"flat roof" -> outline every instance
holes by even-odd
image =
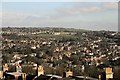
[[[9,72],[7,74],[16,76],[20,76],[24,73],[18,72]]]

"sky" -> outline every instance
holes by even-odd
[[[118,29],[118,3],[116,2],[3,2],[2,5],[2,12],[0,11],[2,15],[2,26],[10,26],[27,27],[56,27],[73,28],[81,29],[94,30],[104,30],[117,31]]]

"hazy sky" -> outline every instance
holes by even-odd
[[[2,25],[5,26],[27,26],[27,27],[31,26],[40,27],[61,27],[78,28],[83,29],[100,30],[117,30],[118,28],[118,4],[114,2],[3,2],[2,7]]]

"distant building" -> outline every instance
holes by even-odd
[[[5,79],[6,80],[26,80],[26,73],[14,72],[8,72],[7,74],[6,72]]]
[[[112,68],[109,67],[105,69],[106,73],[106,79],[113,79],[113,75]]]
[[[8,71],[9,67],[8,68],[8,64],[4,64],[3,67],[3,72]]]
[[[38,74],[37,72],[38,76],[43,75],[44,75],[44,68],[42,66],[38,66]]]
[[[66,77],[73,76],[73,72],[69,69],[66,73]]]
[[[22,72],[22,67],[20,65],[16,65],[16,72]]]

